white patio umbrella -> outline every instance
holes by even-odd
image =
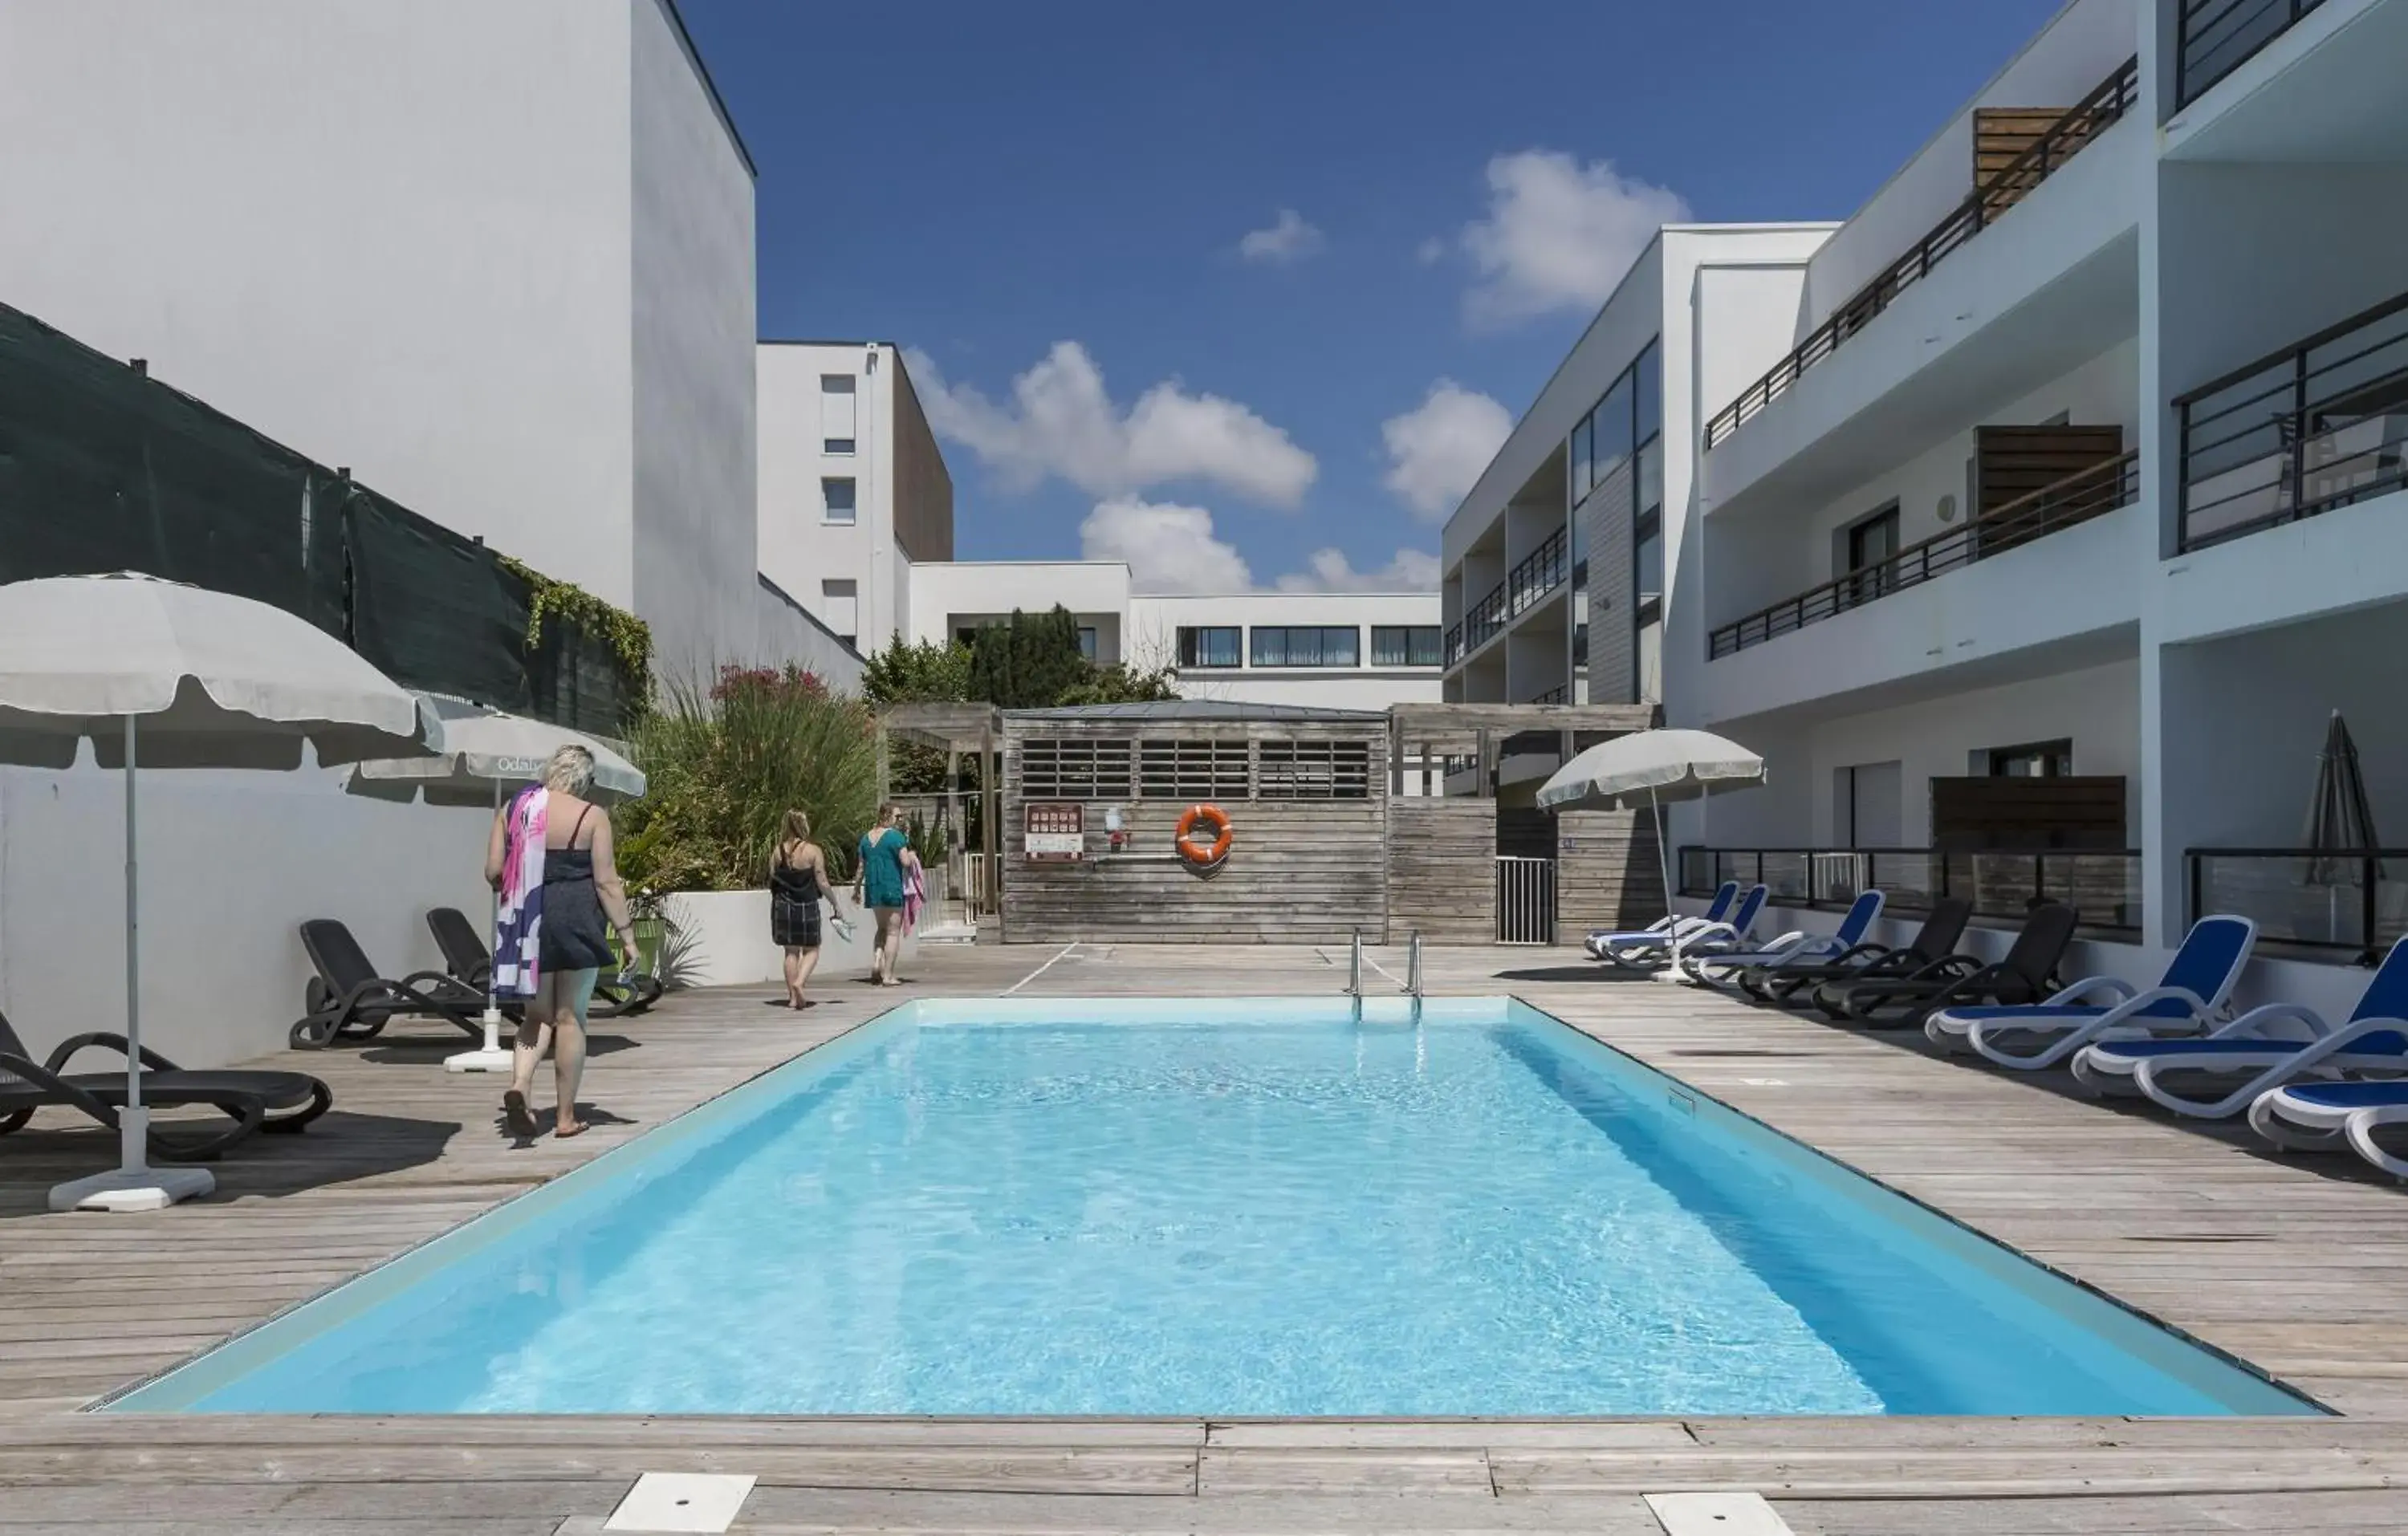
[[[595,776],[590,797],[604,805],[642,797],[647,783],[643,772],[601,740],[560,726],[432,694],[422,701],[443,723],[442,751],[434,754],[359,762],[346,782],[351,794],[407,802],[422,794],[428,804],[500,809],[505,793],[538,781],[553,753],[566,744],[585,747],[595,757]],[[499,1043],[501,1017],[489,973],[488,1000],[483,1018],[485,1036],[482,1047],[446,1057],[446,1068],[454,1071],[501,1071],[511,1068],[511,1053]],[[498,897],[489,911],[489,948],[494,943]]]
[[[1762,758],[1745,748],[1709,732],[1664,727],[1614,738],[1583,752],[1556,771],[1537,793],[1537,804],[1543,809],[1635,809],[1643,803],[1652,811],[1657,825],[1659,852],[1668,912],[1675,887],[1662,805],[1761,785],[1766,776]],[[1672,974],[1679,974],[1679,926],[1671,926]]]
[[[198,1168],[150,1169],[147,1161],[148,1113],[141,1098],[136,768],[241,768],[289,770],[301,767],[306,740],[322,766],[427,751],[441,739],[441,726],[412,696],[337,640],[294,615],[248,599],[131,573],[34,580],[0,586],[0,763],[62,769],[73,766],[82,738],[92,739],[99,766],[123,768],[125,791],[126,1026],[129,1057],[120,1169],[58,1185],[50,1194],[51,1209],[150,1210],[211,1190],[211,1176]]]

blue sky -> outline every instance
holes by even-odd
[[[954,476],[960,558],[1125,556],[1154,589],[1404,584],[1430,579],[1440,524],[1504,431],[1543,382],[1655,222],[1844,218],[2056,9],[2056,0],[1511,0],[1484,5],[1230,0],[1196,7],[1078,0],[839,6],[787,0],[681,0],[689,24],[758,165],[760,324],[764,336],[895,340],[907,348]]]

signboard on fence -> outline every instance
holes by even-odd
[[[1083,804],[1077,803],[1031,803],[1024,806],[1024,840],[1025,859],[1037,862],[1074,862],[1084,856]]]

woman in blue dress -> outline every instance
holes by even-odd
[[[854,898],[873,913],[875,932],[870,982],[874,984],[895,986],[903,984],[896,972],[901,941],[906,875],[920,870],[920,862],[900,826],[901,808],[891,800],[881,807],[878,821],[860,840]]]

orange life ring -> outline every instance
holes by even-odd
[[[1180,855],[1194,867],[1204,868],[1215,867],[1226,857],[1234,840],[1230,817],[1217,806],[1209,803],[1192,806],[1182,816],[1176,825],[1175,845]],[[1197,827],[1204,823],[1211,825],[1212,840],[1208,846],[1194,837]]]

